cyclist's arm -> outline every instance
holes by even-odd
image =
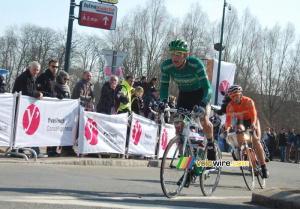
[[[167,100],[168,100],[168,94],[169,84],[170,78],[169,74],[168,74],[162,71],[164,70],[162,68],[161,75],[161,84],[160,93],[160,97],[162,101]]]
[[[233,112],[233,108],[231,104],[230,103],[227,105],[226,112],[226,119],[225,126],[225,130],[229,131],[231,127],[231,121]]]
[[[212,95],[212,88],[209,81],[204,67],[203,64],[199,66],[200,68],[197,72],[198,79],[200,83],[201,87],[204,91],[202,102],[202,105],[200,106],[205,106],[210,103]]]
[[[248,100],[250,101],[247,101],[246,105],[248,108],[248,112],[251,118],[251,123],[253,124],[257,124],[257,113],[253,100]]]

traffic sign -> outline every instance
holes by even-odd
[[[110,66],[113,72],[111,73],[115,74],[117,68],[118,69],[120,67],[127,57],[129,53],[121,51],[117,51],[102,49],[104,55],[107,62],[108,66]]]
[[[99,0],[97,1],[104,2],[105,2],[113,4],[117,4],[118,2],[118,0]]]
[[[117,12],[117,8],[115,5],[111,5],[102,3],[87,1],[81,1],[80,4],[79,16],[78,21],[79,25],[80,25],[99,28],[111,30],[114,30],[116,26]]]

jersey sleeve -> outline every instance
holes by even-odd
[[[252,124],[256,124],[257,122],[257,113],[254,102],[252,99],[250,99],[246,102],[247,110],[248,108],[248,113],[251,118],[251,122]]]
[[[166,71],[164,65],[165,61],[163,64],[162,62],[161,69],[161,84],[160,93],[160,97],[162,101],[168,99],[168,92],[169,88],[170,76]]]
[[[210,103],[212,95],[212,88],[208,79],[207,72],[206,74],[205,68],[202,62],[200,61],[197,72],[197,75],[201,86],[204,91],[204,93],[202,101],[206,105]]]
[[[225,130],[228,130],[229,131],[231,127],[231,123],[233,112],[233,107],[231,103],[230,102],[227,106],[226,111],[226,119],[225,126]]]

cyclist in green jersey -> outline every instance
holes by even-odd
[[[210,114],[211,113],[210,102],[212,94],[212,89],[207,76],[203,63],[197,58],[193,57],[189,57],[189,48],[186,41],[179,39],[175,39],[170,42],[169,46],[169,50],[171,58],[164,61],[161,66],[161,83],[160,96],[162,101],[166,102],[168,97],[169,82],[171,77],[177,84],[179,89],[179,93],[177,105],[177,108],[182,108],[196,111],[200,119],[201,124],[203,127],[203,131],[207,139],[208,155],[208,160],[216,160],[216,154],[213,139],[213,126],[209,120]],[[178,130],[183,128],[175,125],[177,135],[182,133]],[[177,122],[175,118],[173,122]]]

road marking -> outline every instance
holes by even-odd
[[[164,200],[166,201],[171,200],[165,197],[93,197],[71,196],[58,196],[52,195],[54,196],[0,196],[0,201],[13,202],[20,202],[46,204],[51,204],[74,205],[90,206],[99,207],[105,207],[114,208],[127,209],[150,208],[157,209],[162,208],[169,209],[167,208],[181,209],[183,206],[165,205],[152,204],[142,203],[136,203],[124,202],[127,200],[138,200],[142,201],[151,200],[151,201]],[[196,196],[192,197],[183,197],[179,196],[171,201],[182,200],[197,200],[201,199],[206,200],[215,200],[234,199],[239,198],[246,199],[250,199],[252,196],[243,196],[237,197],[239,196],[231,197],[233,196],[223,197],[206,197],[202,196],[200,197]],[[194,209],[195,207],[184,207],[190,209]]]

